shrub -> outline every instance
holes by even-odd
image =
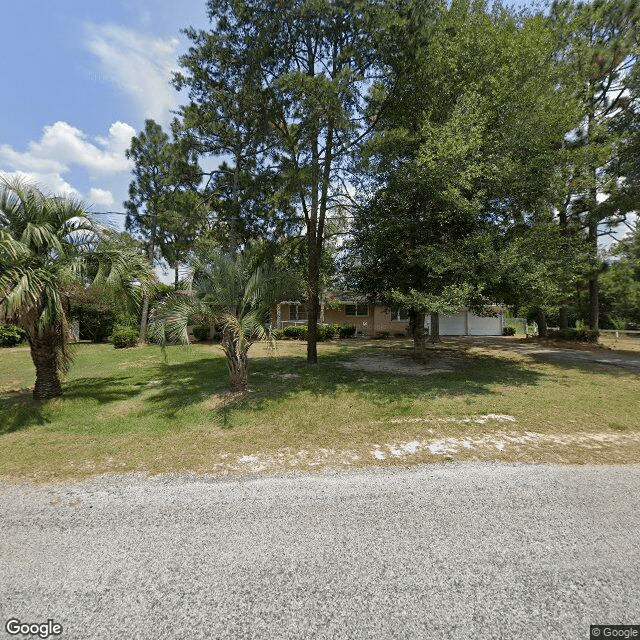
[[[95,302],[85,301],[72,304],[71,309],[71,316],[79,321],[80,333],[80,339],[89,340],[95,343],[105,342],[113,331],[116,323],[116,314],[114,310],[105,304]]]
[[[291,325],[283,328],[283,335],[288,338],[298,339],[302,340],[306,340],[307,336],[308,330],[306,325]]]
[[[136,346],[138,342],[138,332],[135,328],[127,326],[120,326],[116,325],[112,334],[111,340],[115,348],[127,348]]]
[[[281,340],[283,336],[283,330],[278,328],[272,328],[270,334],[273,340]]]
[[[376,339],[388,339],[390,336],[391,335],[389,331],[380,331],[382,332],[378,332],[376,336],[375,335]]]
[[[327,340],[333,338],[338,331],[339,325],[335,324],[318,324],[318,340],[320,341]]]
[[[0,347],[14,347],[26,340],[26,336],[23,330],[13,325],[8,325],[0,324]]]
[[[552,339],[566,341],[572,341],[590,343],[597,343],[599,338],[599,331],[594,331],[586,329],[579,329],[571,328],[566,330],[550,331],[548,333],[548,337]]]
[[[344,324],[346,325],[340,325],[338,332],[340,338],[350,338],[354,336],[356,332],[356,326],[354,325]]]
[[[515,336],[516,334],[516,327],[513,325],[505,325],[503,329],[503,336]]]
[[[209,325],[203,324],[198,324],[193,326],[192,331],[194,337],[199,341],[204,341],[208,340],[210,328]]]

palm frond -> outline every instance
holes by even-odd
[[[30,315],[35,310],[39,313],[43,293],[45,289],[45,284],[42,280],[41,275],[37,270],[14,268],[4,271],[0,276],[0,315],[8,320],[17,321],[21,314]]]
[[[22,260],[29,256],[29,250],[24,244],[14,238],[6,229],[0,228],[0,270],[4,269],[7,265],[14,263],[15,261]]]

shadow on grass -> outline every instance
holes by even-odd
[[[364,352],[371,353],[371,348],[364,344],[362,349],[347,348],[321,358],[317,366],[309,367],[302,356],[263,357],[250,359],[249,368],[250,393],[242,395],[228,393],[228,372],[224,358],[208,359],[164,366],[158,393],[146,399],[154,409],[169,417],[188,406],[214,394],[220,394],[220,405],[212,409],[219,424],[226,428],[233,428],[235,411],[262,411],[268,403],[285,403],[304,392],[315,398],[330,397],[346,390],[357,395],[359,399],[377,405],[382,410],[401,411],[415,399],[440,398],[450,396],[477,396],[494,394],[493,386],[507,384],[511,386],[536,385],[543,375],[529,369],[522,364],[487,355],[461,359],[453,373],[424,375],[397,375],[393,373],[364,371],[345,368],[341,363]],[[408,350],[402,349],[392,354],[389,349],[384,349],[388,355],[407,355]]]
[[[42,426],[48,424],[48,421],[42,412],[43,404],[33,399],[32,389],[5,393],[0,400],[0,435],[4,435],[24,429],[34,425]]]
[[[189,406],[200,402],[211,395],[219,393],[223,394],[228,390],[229,376],[226,360],[223,356],[195,359],[185,363],[161,364],[159,368],[159,382],[155,393],[146,398],[146,402],[150,404],[150,411],[159,411],[163,415],[169,418],[173,417],[180,411]]]
[[[218,423],[224,427],[233,428],[237,411],[260,412],[269,403],[287,403],[301,394],[309,394],[315,398],[330,397],[345,391],[354,394],[361,400],[379,407],[381,411],[402,412],[415,399],[489,395],[494,393],[493,385],[507,384],[512,386],[535,385],[543,376],[520,363],[506,360],[497,356],[483,355],[466,358],[461,353],[454,373],[425,375],[403,375],[347,369],[341,363],[364,353],[373,354],[379,351],[376,344],[352,344],[339,346],[332,354],[321,354],[319,364],[314,367],[307,366],[304,354],[267,356],[250,358],[249,367],[250,394],[228,394],[229,375],[224,355],[214,355],[177,363],[158,363],[133,375],[114,374],[104,377],[77,378],[66,383],[64,397],[66,401],[80,401],[88,399],[103,405],[140,398],[142,407],[136,407],[137,415],[159,415],[166,419],[166,429],[173,428],[172,417],[212,396],[218,397],[211,410]],[[41,405],[24,394],[0,397],[0,435],[32,426],[48,424]],[[388,355],[407,357],[411,350],[401,344],[379,349]]]

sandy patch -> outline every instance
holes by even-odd
[[[420,363],[416,362],[410,358],[401,356],[380,355],[369,355],[361,356],[353,360],[340,363],[346,368],[353,370],[360,370],[377,373],[375,372],[389,373],[401,375],[431,375],[441,373],[449,373],[454,371],[454,363],[449,360],[443,359],[434,360],[434,363]]]

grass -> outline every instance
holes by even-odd
[[[599,344],[604,347],[612,350],[636,353],[640,352],[640,336],[636,337],[630,337],[622,335],[617,339],[614,334],[606,333],[608,334],[602,334],[599,339]]]
[[[526,462],[635,462],[640,451],[640,386],[636,375],[541,363],[507,348],[490,349],[449,340],[433,351],[427,365],[436,368],[443,359],[454,366],[453,372],[428,375],[399,375],[345,368],[342,362],[368,356],[409,355],[409,341],[338,341],[319,344],[320,363],[315,367],[306,366],[304,342],[279,342],[276,355],[263,345],[255,345],[251,352],[249,394],[228,395],[226,362],[219,346],[208,344],[168,348],[166,360],[155,345],[117,351],[110,345],[78,344],[73,367],[64,384],[64,397],[42,405],[31,400],[34,370],[26,347],[3,349],[0,377],[0,476],[46,481],[80,478],[112,471],[231,473],[423,462],[444,459],[520,460]]]

